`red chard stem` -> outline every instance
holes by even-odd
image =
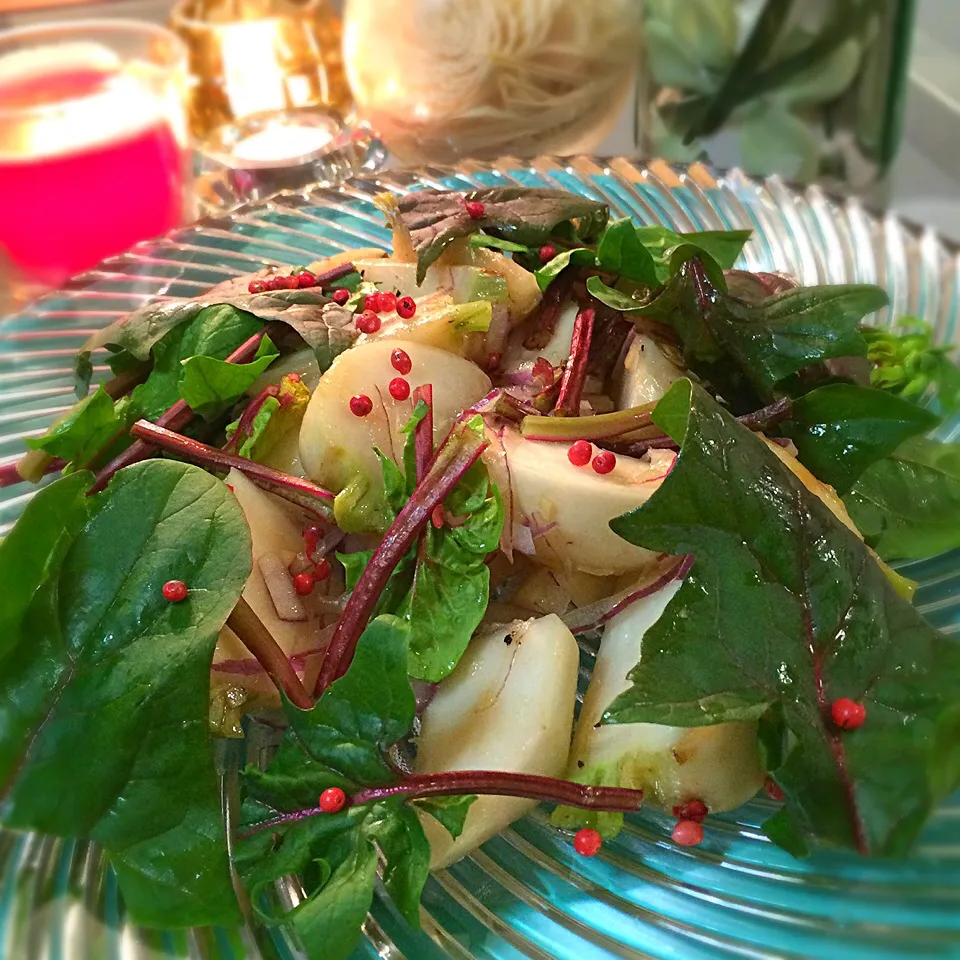
[[[430,463],[433,457],[433,431],[434,427],[433,408],[433,395],[431,383],[416,387],[413,393],[413,403],[414,407],[422,400],[427,406],[427,412],[423,419],[416,426],[414,435],[416,460],[416,480],[419,484],[426,474]]]
[[[145,420],[139,420],[131,429],[131,434],[143,442],[150,448],[161,448],[206,468],[225,472],[234,467],[263,489],[290,501],[318,515],[326,522],[333,524],[333,494],[306,479],[294,476],[181,435]]]
[[[103,489],[118,470],[152,456],[152,448],[148,443],[138,440],[112,460],[98,473],[90,493],[96,493]],[[179,400],[157,419],[156,425],[171,431],[179,431],[192,420],[194,414],[184,401]],[[227,362],[236,363],[250,362],[254,357],[266,332],[262,330],[252,336],[226,358]]]
[[[595,315],[593,308],[586,308],[577,313],[573,330],[570,355],[563,373],[555,412],[556,416],[578,416],[586,376]]]
[[[356,272],[356,268],[352,262],[347,262],[324,272],[319,274],[315,274],[315,287],[323,287],[332,283],[352,273]]]
[[[413,544],[429,520],[434,509],[449,494],[472,464],[478,459],[488,443],[467,424],[456,424],[432,462],[428,471],[398,515],[373,554],[351,594],[333,634],[318,677],[314,693],[316,698],[349,667],[356,645],[387,582],[399,562]]]

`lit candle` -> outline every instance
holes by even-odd
[[[324,149],[332,140],[336,132],[332,123],[299,123],[294,119],[270,120],[263,129],[258,130],[239,140],[232,148],[232,157],[236,161],[278,166],[300,161]]]

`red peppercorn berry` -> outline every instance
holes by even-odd
[[[346,797],[344,792],[341,788],[335,787],[331,787],[324,790],[321,794],[319,800],[319,807],[322,812],[331,814],[336,813],[342,810],[346,803]]]
[[[267,290],[267,283],[263,280],[257,279],[249,282],[248,287],[248,292],[251,294],[258,294]]]
[[[545,264],[554,258],[557,252],[556,247],[551,244],[544,244],[539,250],[538,256],[541,262]]]
[[[188,593],[188,589],[185,583],[180,580],[170,580],[163,585],[162,590],[162,594],[165,600],[172,603],[178,603],[186,599]]]
[[[337,304],[342,306],[346,304],[350,297],[350,291],[345,288],[338,288],[332,292],[332,300]]]
[[[864,706],[848,698],[838,698],[831,706],[831,718],[836,726],[844,730],[853,730],[861,726],[865,719],[866,711]]]
[[[442,503],[436,505],[432,510],[430,518],[432,525],[437,529],[441,529],[444,524],[444,512]]]
[[[410,356],[404,350],[397,348],[391,354],[391,364],[394,369],[403,376],[409,374],[412,368],[412,362]]]
[[[286,278],[282,276],[276,275],[265,281],[266,287],[267,290],[274,291],[281,289],[285,289],[286,285]]]
[[[784,799],[784,794],[782,788],[768,775],[765,779],[763,787],[764,791],[769,798],[775,801],[780,801]]]
[[[380,306],[379,293],[375,292],[365,296],[363,306],[364,311],[379,312]]]
[[[673,807],[673,815],[680,820],[691,820],[699,823],[705,819],[708,813],[708,809],[706,805],[702,800],[694,799]]]
[[[378,293],[378,311],[391,313],[396,310],[398,299],[396,294],[388,291]]]
[[[365,310],[356,320],[356,328],[365,334],[372,334],[378,331],[381,326],[381,322],[377,314],[369,310]]]
[[[313,576],[314,581],[323,581],[329,578],[331,571],[330,561],[326,557],[322,557],[314,567]]]
[[[600,850],[602,846],[602,837],[595,829],[589,828],[582,828],[575,833],[573,844],[577,853],[583,856],[590,857],[595,856]]]
[[[310,525],[303,533],[303,538],[305,542],[307,555],[311,558],[316,549],[322,534],[320,527],[315,525]]]
[[[364,417],[368,415],[372,410],[373,405],[369,396],[360,394],[351,398],[349,402],[349,406],[351,411],[355,416]]]
[[[609,451],[602,451],[593,459],[592,464],[593,470],[597,473],[602,475],[610,473],[616,465],[616,458],[615,454]]]
[[[570,463],[579,467],[584,466],[590,462],[593,451],[592,443],[582,439],[574,442],[568,449],[567,455]]]
[[[308,288],[316,286],[316,278],[310,271],[301,271],[295,275],[299,288]]]
[[[389,393],[395,400],[402,401],[407,399],[410,394],[410,385],[408,381],[401,377],[396,377],[391,380],[388,386]]]
[[[408,319],[414,316],[416,309],[416,303],[412,297],[408,296],[404,296],[398,300],[396,310],[397,314],[403,319]]]
[[[473,219],[478,219],[483,217],[485,212],[485,208],[483,203],[464,199],[464,207],[468,215]]]
[[[314,579],[312,575],[308,573],[300,573],[293,577],[293,583],[296,593],[302,596],[306,596],[312,592],[314,585]]]
[[[282,284],[278,289],[295,289],[299,287],[299,282],[296,276],[288,275],[278,279],[282,280]]]
[[[703,826],[698,822],[688,819],[678,821],[673,830],[671,835],[674,842],[682,846],[694,846],[700,844],[703,839]]]

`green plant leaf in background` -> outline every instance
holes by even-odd
[[[186,926],[235,923],[240,917],[231,881],[207,716],[210,665],[219,632],[239,596],[251,569],[249,532],[239,507],[224,485],[198,467],[165,460],[151,460],[121,470],[103,493],[87,498],[92,476],[81,472],[54,483],[35,497],[10,535],[0,545],[0,574],[17,588],[12,605],[3,609],[0,645],[0,814],[7,825],[70,837],[88,837],[106,848],[134,922],[152,926]],[[191,591],[183,603],[168,603],[161,594],[164,582],[181,578]],[[69,784],[69,802],[64,802],[64,785]]]

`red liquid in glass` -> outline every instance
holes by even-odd
[[[29,280],[54,285],[141,240],[164,233],[182,222],[184,179],[184,151],[158,107],[159,97],[118,72],[78,66],[0,83],[0,195],[0,249]],[[11,105],[60,104],[59,120],[39,120],[25,109],[19,131],[9,120]]]

